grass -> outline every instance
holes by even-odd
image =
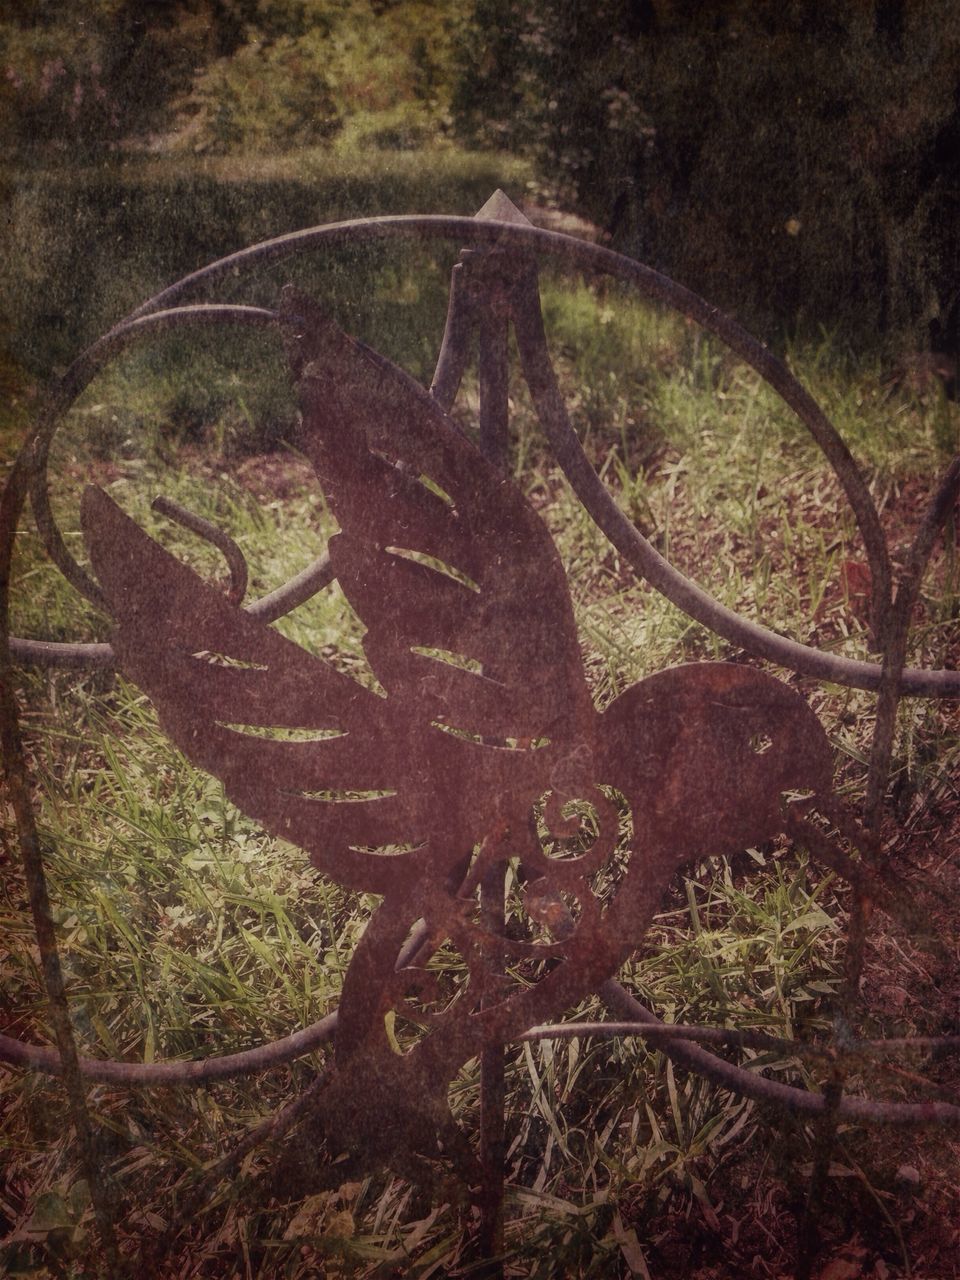
[[[322,881],[300,852],[267,837],[165,741],[148,700],[119,675],[18,672],[40,826],[80,1051],[141,1062],[244,1049],[309,1023],[336,1007],[346,965],[376,901]],[[869,655],[854,571],[862,556],[839,487],[803,430],[752,375],[686,325],[616,293],[545,282],[545,319],[573,419],[590,456],[630,516],[668,557],[729,605],[799,639],[855,658]],[[812,1150],[811,1129],[683,1072],[644,1041],[589,1038],[508,1047],[505,1268],[513,1276],[770,1275],[787,1259]],[[258,1148],[192,1220],[178,1218],[179,1190],[235,1138],[306,1085],[319,1059],[205,1089],[130,1093],[97,1086],[90,1096],[122,1207],[120,1236],[130,1250],[165,1236],[174,1241],[169,1274],[220,1276],[477,1275],[476,1221],[453,1180],[439,1183],[435,1197],[384,1173],[286,1201],[271,1198],[272,1152]],[[247,555],[256,596],[305,566],[335,529],[306,467],[284,440],[292,406],[276,357],[238,342],[132,355],[99,378],[74,409],[53,457],[54,506],[70,548],[81,555],[77,499],[88,478],[100,483],[149,530],[212,580],[223,574],[220,556],[148,508],[160,491],[225,527]],[[621,978],[665,1018],[805,1037],[829,1030],[844,958],[844,884],[782,841],[733,859],[708,860],[679,879]],[[514,378],[515,477],[551,528],[567,569],[588,677],[599,706],[645,675],[683,660],[740,657],[635,579],[576,504],[537,432],[526,393]],[[0,1080],[0,1132],[6,1151],[0,1218],[10,1235],[0,1257],[10,1275],[92,1275],[96,1239],[59,1086],[43,1077],[12,1071]],[[828,346],[789,354],[864,466],[895,548],[918,520],[921,496],[957,445],[958,413],[934,388],[908,394],[886,384],[879,369],[845,369]],[[903,705],[893,792],[911,858],[935,846],[954,860],[960,734],[944,709],[918,702]],[[3,1019],[15,1035],[47,1041],[44,999],[10,818],[4,817],[0,922]],[[46,638],[105,638],[107,624],[59,578],[28,522],[18,537],[13,631]],[[343,322],[425,376],[432,338],[409,341],[412,319],[439,335],[442,274],[418,292],[375,262],[373,296],[358,309],[342,296]],[[862,794],[872,717],[870,696],[800,681],[837,747],[837,788],[856,806]],[[890,1275],[906,1274],[883,1180],[889,1152],[853,1134],[840,1199],[872,1206],[870,1247]],[[934,667],[957,661],[958,576],[949,541],[934,563],[912,636],[911,661]],[[361,674],[361,629],[335,587],[278,624],[287,636]],[[866,990],[864,1024],[887,1033],[940,1030],[943,1007],[873,1006]],[[453,1082],[451,1105],[469,1133],[477,1130],[479,1077],[474,1063]],[[746,1053],[776,1078],[817,1087],[820,1077],[796,1057]],[[476,384],[468,379],[457,412],[468,425],[476,408]],[[877,955],[891,939],[922,968],[913,941],[885,931]]]
[[[437,148],[395,152],[360,148],[345,154],[307,148],[285,155],[211,157],[117,154],[86,166],[13,170],[0,168],[0,183],[8,199],[0,274],[0,353],[9,365],[9,377],[24,382],[58,368],[147,297],[204,264],[248,245],[307,226],[380,214],[447,212],[472,217],[498,186],[521,194],[532,184],[530,166],[509,155]],[[357,267],[378,256],[327,255],[323,262],[324,290],[329,293],[336,275],[350,274],[343,290],[362,306],[369,289],[358,289]],[[383,255],[381,293],[390,286],[390,255]],[[393,287],[410,287],[416,276],[407,272]],[[416,291],[429,286],[429,275],[421,271]],[[245,300],[251,301],[249,276],[243,284]]]

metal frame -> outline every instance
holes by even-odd
[[[227,323],[272,328],[289,324],[290,311],[184,301],[232,272],[306,252],[359,242],[437,238],[469,245],[453,268],[447,325],[430,393],[443,410],[453,403],[474,342],[478,344],[481,393],[481,450],[493,468],[507,460],[507,335],[512,326],[533,403],[558,463],[591,517],[636,572],[686,613],[728,641],[802,675],[878,692],[877,719],[862,823],[824,797],[821,809],[865,856],[856,862],[810,818],[798,812],[788,818],[788,832],[855,886],[846,988],[841,1011],[849,1015],[857,988],[869,902],[905,914],[877,854],[876,843],[900,697],[960,697],[960,672],[904,667],[910,616],[929,556],[960,489],[960,456],[948,468],[896,583],[876,508],[853,458],[821,410],[781,362],[729,318],[659,273],[606,249],[529,226],[504,198],[495,197],[475,219],[447,217],[375,218],[310,229],[253,246],[194,273],[149,300],[80,356],[52,393],[12,471],[0,506],[0,726],[58,1048],[46,1049],[0,1036],[0,1059],[65,1077],[104,1239],[112,1239],[110,1206],[97,1177],[93,1135],[86,1114],[85,1081],[98,1081],[135,1087],[207,1083],[295,1060],[342,1032],[337,1015],[258,1049],[199,1061],[147,1065],[79,1060],[71,1032],[20,739],[18,714],[8,674],[11,661],[82,668],[113,666],[116,657],[110,645],[46,644],[7,635],[10,554],[18,522],[28,493],[47,552],[76,589],[102,609],[112,602],[69,553],[50,511],[46,475],[51,440],[69,408],[95,375],[118,353],[167,330]],[[798,416],[829,460],[853,509],[869,561],[873,593],[871,623],[880,663],[857,662],[798,644],[728,610],[672,567],[624,516],[593,470],[573,430],[551,365],[539,305],[536,262],[541,256],[566,268],[622,281],[701,324],[756,370]],[[719,1029],[666,1027],[617,982],[608,978],[598,989],[619,1023],[541,1025],[520,1034],[521,1040],[578,1034],[638,1034],[654,1040],[672,1059],[744,1095],[819,1119],[822,1141],[810,1188],[813,1225],[836,1125],[843,1120],[894,1125],[960,1124],[960,1107],[945,1102],[889,1103],[845,1095],[845,1071],[862,1055],[897,1053],[905,1041],[853,1041],[828,1048]],[[500,1044],[487,1044],[480,1053],[484,1102],[481,1140],[484,1247],[493,1254],[498,1248],[503,1138],[503,1056]],[[697,1042],[776,1048],[832,1059],[831,1084],[822,1096],[757,1076],[711,1053]],[[242,607],[247,616],[265,623],[284,615],[333,580],[335,569],[327,553],[271,595]],[[229,1171],[255,1142],[280,1136],[317,1103],[321,1082],[250,1134],[208,1174],[205,1184]],[[214,527],[168,502],[165,512],[219,547],[231,568],[231,603],[239,607],[245,591],[245,566],[237,548]],[[489,932],[496,934],[499,887],[493,864],[480,896]],[[395,962],[398,970],[429,943],[422,923],[405,943]],[[797,1275],[809,1272],[813,1235],[806,1242]],[[940,1037],[935,1044],[956,1047],[960,1037]]]

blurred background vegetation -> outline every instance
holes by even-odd
[[[933,0],[652,0],[72,0],[7,0],[0,23],[0,188],[6,212],[0,295],[6,382],[50,372],[154,287],[251,240],[329,219],[375,212],[474,212],[497,184],[518,198],[580,212],[609,243],[681,279],[771,341],[830,333],[850,352],[938,352],[955,371],[960,320],[960,10]]]

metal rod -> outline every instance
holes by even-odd
[[[80,394],[113,357],[140,341],[188,326],[210,327],[223,323],[273,327],[278,319],[275,312],[262,308],[211,304],[158,312],[122,323],[92,345],[75,360],[50,395],[27,445],[33,456],[30,497],[37,525],[47,553],[75,589],[99,608],[104,608],[104,601],[98,585],[68,551],[50,509],[47,476],[50,446],[62,419]]]
[[[768,1049],[803,1056],[884,1056],[897,1052],[960,1048],[960,1036],[927,1036],[864,1040],[852,1039],[839,1049],[825,1049],[795,1041],[785,1041],[754,1032],[695,1025],[664,1024],[637,1002],[647,1018],[603,1023],[564,1023],[534,1027],[515,1037],[517,1042],[601,1035],[630,1035],[678,1046],[688,1042]],[[130,1063],[79,1058],[79,1069],[86,1080],[126,1087],[202,1086],[209,1082],[254,1073],[297,1060],[331,1039],[336,1029],[336,1011],[310,1027],[269,1044],[235,1054],[194,1061],[152,1064]],[[931,1113],[927,1104],[880,1103],[871,1104],[876,1110],[856,1116],[861,1123],[905,1125],[910,1124],[960,1123],[960,1107]],[[54,1049],[30,1045],[10,1037],[0,1036],[0,1061],[57,1075],[62,1071],[60,1056]],[[808,1114],[817,1114],[822,1105],[822,1097],[809,1091],[776,1083],[777,1095],[758,1099]],[[705,1058],[725,1069],[717,1082],[753,1097],[752,1084],[770,1083],[750,1072],[707,1054]],[[397,967],[410,962],[415,946],[407,948]],[[617,994],[630,995],[617,983]],[[703,1061],[692,1068],[703,1071]]]
[[[485,1258],[492,1259],[503,1252],[503,1208],[505,1141],[505,1049],[503,1044],[491,1044],[484,1049],[480,1058],[481,1084],[481,1114],[480,1137],[482,1180],[480,1203],[480,1243]],[[504,926],[505,865],[497,862],[488,870],[481,883],[480,899],[482,920],[490,935],[502,934]],[[484,962],[489,988],[483,992],[482,1005],[497,1004],[502,994],[496,989],[503,966],[503,954],[493,954],[490,946]],[[496,1264],[494,1269],[483,1272],[493,1280],[502,1274],[502,1268]]]
[[[335,575],[328,553],[324,552],[300,573],[278,588],[257,600],[244,606],[246,612],[264,622],[270,623],[279,619],[310,599],[333,582]]]
[[[795,1280],[810,1280],[812,1268],[820,1249],[820,1223],[831,1158],[835,1147],[849,1066],[849,1059],[838,1056],[833,1063],[824,1087],[824,1109],[818,1123],[814,1144],[812,1167],[806,1201],[800,1224]],[[843,1035],[849,1034],[864,963],[867,924],[870,914],[870,899],[862,888],[855,888],[848,926],[844,978],[834,1017],[836,1030]]]
[[[12,660],[18,664],[84,670],[109,669],[117,664],[112,646],[106,643],[54,642],[9,636],[9,648]]]
[[[912,614],[937,536],[947,519],[960,491],[960,455],[948,468],[915,536],[899,579],[896,597],[890,612],[871,755],[864,812],[864,824],[868,829],[878,834],[882,813],[883,801],[891,764],[898,706],[904,690],[904,668]]]
[[[104,643],[77,643],[41,641],[10,636],[10,649],[14,662],[51,667],[82,669],[107,669],[117,665],[112,645]],[[266,623],[272,623],[306,602],[331,583],[335,577],[328,554],[324,552],[300,573],[267,595],[243,605],[244,611]]]
[[[822,1114],[826,1105],[823,1095],[774,1081],[729,1063],[697,1045],[664,1035],[660,1047],[669,1058],[740,1095],[765,1103],[776,1105],[800,1116],[815,1117]],[[960,1125],[960,1107],[939,1101],[916,1103],[884,1102],[846,1096],[841,1100],[838,1110],[840,1120],[868,1124],[888,1124],[895,1127]],[[618,982],[611,979],[600,988],[600,996],[615,1014],[630,1020],[669,1030],[667,1026]]]
[[[481,311],[479,327],[480,421],[480,446],[485,456],[503,471],[509,463],[508,377],[508,329],[506,317],[490,307]]]
[[[226,596],[232,604],[240,605],[246,592],[248,577],[248,569],[245,558],[238,544],[216,525],[166,496],[160,495],[154,499],[151,505],[153,510],[163,515],[212,544],[224,555],[230,575],[230,586]]]
[[[879,841],[884,802],[892,761],[902,677],[913,610],[937,534],[954,506],[960,486],[960,456],[949,467],[913,541],[898,586],[896,598],[881,620],[884,654],[862,822],[871,848]],[[840,1109],[848,1073],[848,1060],[837,1058],[824,1089],[826,1108],[818,1127],[809,1190],[801,1227],[795,1280],[809,1280],[821,1245],[819,1227],[830,1164],[836,1141]],[[862,886],[855,886],[850,918],[844,980],[836,1015],[840,1027],[849,1034],[865,958],[866,931],[872,908],[872,899]]]
[[[332,1013],[303,1030],[256,1048],[222,1056],[166,1063],[134,1063],[84,1058],[77,1059],[79,1072],[88,1081],[128,1087],[150,1087],[196,1085],[257,1073],[295,1060],[312,1052],[332,1038],[336,1028],[337,1014]],[[54,1049],[32,1045],[7,1036],[0,1036],[0,1061],[56,1075],[63,1074],[62,1056]]]
[[[448,309],[442,341],[435,372],[431,383],[430,392],[444,410],[448,410],[453,405],[469,360],[471,340],[476,320],[475,309],[471,292],[465,287],[463,263],[456,263],[452,269],[448,299]]]
[[[534,292],[513,306],[512,316],[522,365],[537,413],[559,463],[581,503],[601,530],[642,577],[687,614],[732,643],[797,672],[841,684],[870,689],[879,688],[883,668],[873,663],[856,662],[817,650],[775,634],[731,611],[669,565],[625,516],[592,467],[572,427],[549,358],[538,297]],[[903,672],[903,692],[960,695],[960,672]]]
[[[135,343],[186,326],[207,326],[224,323],[260,326],[275,324],[278,313],[258,307],[211,304],[151,313],[118,325],[79,356],[53,391],[23,451],[32,452],[30,488],[32,505],[46,551],[70,583],[97,607],[105,607],[99,587],[68,551],[50,509],[46,472],[50,445],[58,427],[70,406],[109,361]],[[9,649],[16,661],[72,668],[104,668],[114,666],[114,654],[110,645],[38,641],[10,636]],[[325,553],[304,571],[270,594],[247,606],[248,611],[268,622],[276,620],[330,583],[334,577]],[[222,548],[229,562],[239,550],[217,527],[203,521],[203,535]],[[235,563],[230,570],[235,576],[246,571]],[[199,531],[199,518],[189,513],[195,531]]]
[[[117,1244],[112,1201],[106,1187],[94,1127],[87,1103],[86,1087],[81,1074],[40,843],[30,792],[31,788],[20,729],[18,709],[11,682],[10,656],[7,640],[12,545],[25,501],[33,458],[21,452],[0,498],[0,733],[6,785],[17,824],[19,844],[43,976],[71,1120],[77,1135],[81,1166],[88,1183],[108,1276],[125,1273]]]
[[[516,1038],[518,1042],[532,1042],[549,1039],[641,1037],[656,1043],[665,1039],[710,1044],[734,1048],[744,1048],[832,1060],[838,1056],[853,1059],[882,1057],[913,1050],[928,1052],[949,1049],[960,1049],[960,1035],[851,1039],[841,1046],[811,1044],[803,1041],[772,1036],[766,1033],[687,1024],[645,1023],[634,1021],[611,1021],[589,1022],[572,1021],[534,1027]]]
[[[607,1022],[568,1022],[535,1026],[516,1038],[517,1042],[604,1035],[639,1035],[656,1041],[663,1038],[794,1053],[798,1055],[837,1057],[883,1056],[895,1053],[960,1048],[960,1036],[954,1035],[848,1039],[842,1047],[813,1045],[806,1042],[772,1037],[765,1033],[690,1024]],[[83,1058],[78,1059],[81,1074],[90,1081],[130,1087],[199,1084],[258,1072],[289,1063],[313,1052],[331,1039],[335,1031],[337,1015],[335,1011],[307,1028],[257,1048],[227,1055],[195,1060],[147,1064]],[[0,1060],[15,1066],[59,1076],[63,1070],[57,1051],[0,1034]],[[398,960],[398,969],[410,963],[424,937],[420,935]]]
[[[506,265],[495,248],[479,259],[471,258],[461,269],[469,270],[478,301],[478,365],[480,400],[480,449],[501,472],[509,466],[509,402],[508,315],[499,276]],[[497,1260],[503,1252],[503,1214],[505,1143],[505,1045],[489,1044],[481,1054],[481,1159],[482,1169],[480,1245],[488,1264],[483,1274],[493,1280],[503,1276],[502,1264]],[[482,921],[491,937],[504,934],[506,863],[497,862],[484,875],[480,892]],[[501,997],[499,987],[505,959],[502,948],[489,944],[484,966],[491,989],[484,993],[483,1004],[497,1004]]]

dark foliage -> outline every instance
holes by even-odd
[[[882,332],[901,345],[924,346],[929,338],[955,354],[958,335],[957,216],[960,199],[960,15],[939,4],[886,0],[825,6],[803,0],[705,0],[477,0],[472,34],[464,44],[455,108],[463,135],[530,150],[584,211],[608,231],[615,245],[663,267],[766,334],[791,323],[836,328],[854,345]]]

